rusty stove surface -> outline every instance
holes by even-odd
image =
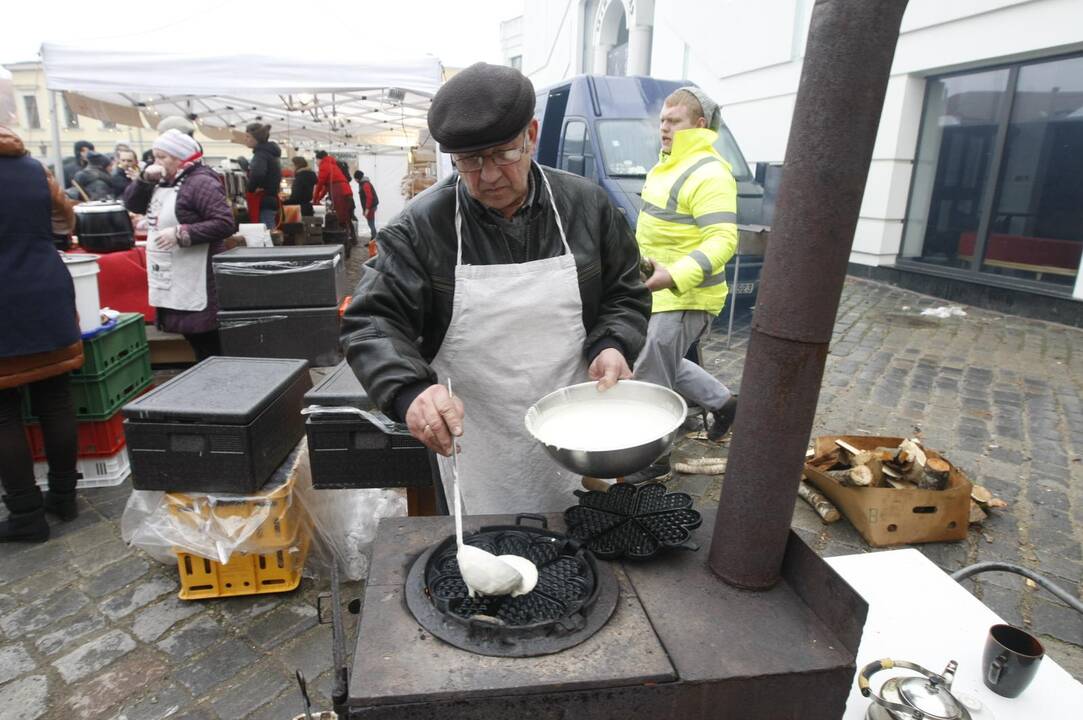
[[[453,518],[389,518],[382,521],[374,545],[349,684],[350,718],[383,719],[431,718],[473,720],[528,713],[531,720],[613,718],[814,718],[839,718],[855,673],[855,657],[868,605],[825,563],[792,532],[787,545],[781,582],[769,591],[751,592],[728,586],[708,569],[706,552],[672,551],[648,561],[612,564],[621,590],[617,607],[608,623],[582,644],[554,654],[529,658],[502,658],[475,654],[449,645],[424,630],[406,607],[403,589],[411,564],[420,554],[453,532]],[[512,523],[512,516],[464,517],[464,528]],[[702,541],[712,536],[714,508],[703,508],[704,524],[694,535]],[[549,528],[564,532],[562,516],[549,515]]]

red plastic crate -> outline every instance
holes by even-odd
[[[119,412],[106,421],[84,421],[78,423],[78,456],[82,458],[112,456],[125,446],[125,437],[123,427],[123,415]],[[45,460],[44,436],[40,424],[28,422],[25,426],[29,444],[35,460]]]

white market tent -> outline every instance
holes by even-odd
[[[164,116],[193,116],[200,131],[212,139],[242,141],[244,125],[257,119],[272,124],[272,136],[295,146],[318,146],[330,150],[350,148],[373,153],[385,148],[404,149],[427,142],[426,115],[431,98],[443,81],[443,67],[432,55],[394,59],[322,59],[317,57],[295,58],[254,54],[190,54],[44,44],[41,52],[51,111],[55,112],[55,92],[63,92],[75,113],[134,127],[155,127]],[[54,130],[55,151],[59,159],[59,137]]]

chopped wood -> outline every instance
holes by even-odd
[[[920,467],[924,467],[927,461],[927,455],[918,444],[913,440],[905,440],[900,444],[896,457],[898,462],[907,463],[912,462]]]
[[[976,484],[972,486],[971,493],[971,498],[978,503],[985,505],[989,504],[993,497],[992,493],[986,488]]]
[[[873,484],[874,477],[870,468],[865,465],[860,465],[851,468],[848,474],[848,478],[853,485],[867,487]]]
[[[917,485],[914,483],[906,480],[887,477],[885,480],[890,487],[897,489],[916,489]]]
[[[886,487],[885,476],[883,469],[883,463],[876,458],[872,458],[868,462],[863,464],[872,472],[873,477],[872,486],[879,487]]]
[[[686,460],[683,464],[694,466],[700,466],[715,465],[719,463],[727,463],[727,458],[707,457],[702,457],[700,458],[693,458]]]
[[[676,472],[684,474],[717,475],[725,474],[727,462],[725,459],[708,459],[704,458],[699,460],[710,460],[709,463],[678,462],[673,464],[673,468]]]
[[[970,502],[969,521],[970,524],[982,524],[987,517],[987,515],[976,502]]]
[[[988,509],[1002,509],[1008,507],[1008,503],[1002,499],[994,497],[987,503]]]
[[[852,456],[857,454],[861,451],[854,446],[838,438],[835,442],[836,445],[844,450]]]
[[[948,485],[951,466],[947,461],[939,457],[928,457],[921,477],[918,481],[918,485],[924,489],[941,490],[945,489]]]
[[[902,475],[897,471],[889,466],[883,464],[882,469],[883,475],[893,479],[901,479]]]
[[[841,517],[840,513],[834,505],[824,496],[803,480],[799,484],[798,493],[801,498],[811,506],[825,524],[837,522]]]

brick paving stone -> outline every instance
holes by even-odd
[[[306,678],[311,680],[332,669],[333,661],[331,650],[331,641],[332,633],[330,623],[312,628],[284,645],[275,653],[289,671],[300,670]]]
[[[105,615],[114,620],[123,617],[148,604],[166,593],[177,589],[177,583],[175,579],[169,579],[159,576],[151,576],[123,592],[108,599],[100,604],[100,609]]]
[[[254,662],[260,656],[246,644],[239,639],[231,639],[214,647],[188,664],[173,670],[173,677],[187,688],[195,697],[202,697],[210,690],[228,681]]]
[[[0,686],[12,679],[29,672],[36,667],[36,663],[24,647],[20,644],[0,645]]]
[[[1083,646],[1083,623],[1078,612],[1059,602],[1045,600],[1043,596],[1037,596],[1034,601],[1032,607],[1033,622],[1031,627],[1038,633],[1050,635],[1064,641]]]
[[[48,680],[46,676],[38,674],[25,677],[7,684],[0,687],[0,720],[35,720],[44,715],[48,707]]]
[[[296,681],[292,679],[278,661],[272,658],[266,658],[236,677],[226,686],[215,691],[214,696],[209,703],[221,718],[241,718],[250,717],[256,711],[269,703],[291,685],[296,685]],[[300,699],[299,689],[297,694]]]
[[[182,625],[169,635],[157,643],[156,647],[177,660],[187,658],[228,637],[227,630],[213,617],[209,614],[204,614]]]
[[[47,568],[66,564],[67,548],[61,543],[54,543],[48,542],[43,544],[28,544],[18,543],[6,544],[3,552],[0,556],[0,586],[14,583]]]
[[[267,649],[283,641],[300,633],[317,624],[316,608],[305,602],[292,602],[275,609],[264,616],[247,630],[247,635],[257,646]]]
[[[117,628],[85,643],[52,663],[65,681],[71,683],[82,679],[106,666],[135,649],[137,643],[130,636]]]
[[[89,634],[105,628],[107,622],[104,616],[97,613],[67,624],[60,628],[37,638],[35,642],[36,648],[45,655],[54,655],[68,649]]]
[[[92,548],[83,548],[73,549],[70,560],[77,573],[84,577],[94,577],[104,568],[125,558],[138,555],[139,551],[129,547],[119,538],[107,540],[103,543]],[[110,525],[112,523],[102,523]]]
[[[14,607],[30,604],[43,597],[51,594],[57,590],[70,584],[72,580],[73,575],[69,567],[61,565],[62,566],[51,566],[12,585],[10,599]],[[6,610],[0,608],[0,616],[6,614]]]
[[[170,720],[219,720],[219,716],[208,708],[204,707],[196,707],[181,712],[180,714],[172,716]]]
[[[63,542],[67,545],[72,554],[76,556],[93,551],[111,540],[118,540],[120,536],[115,526],[110,523],[98,522],[89,527],[70,534],[63,538]]]
[[[0,629],[10,638],[18,638],[49,627],[55,622],[76,614],[89,603],[89,599],[83,594],[66,588],[62,588],[35,602],[24,606],[0,619]]]
[[[117,718],[116,706],[131,698],[139,697],[148,693],[148,687],[166,675],[168,668],[164,662],[146,650],[131,655],[123,661],[96,675],[83,684],[68,689],[69,696],[64,708],[66,720],[100,720]]]
[[[203,611],[203,604],[182,600],[175,596],[168,596],[165,600],[141,610],[134,619],[132,627],[133,633],[138,639],[144,642],[152,642],[156,640],[175,624]]]
[[[137,555],[131,555],[119,561],[100,569],[95,575],[82,583],[83,590],[88,596],[96,598],[111,594],[133,582],[146,574],[150,567],[146,559]]]
[[[163,720],[167,718],[174,718],[185,712],[193,703],[193,698],[187,690],[177,684],[170,684],[163,687],[154,688],[144,697],[136,701],[130,701],[116,713],[116,720]]]

